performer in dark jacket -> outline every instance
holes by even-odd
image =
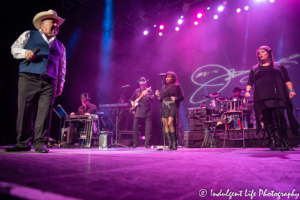
[[[64,46],[56,37],[59,31],[59,27],[64,21],[64,19],[60,18],[54,10],[49,10],[36,14],[33,20],[33,24],[37,30],[25,31],[14,43],[11,48],[12,55],[17,59],[21,59],[19,67],[18,103],[17,130],[17,145],[12,148],[6,148],[3,150],[8,152],[23,151],[30,151],[31,147],[30,142],[32,138],[31,130],[31,126],[33,122],[32,117],[34,110],[37,110],[37,116],[35,122],[34,133],[35,137],[33,143],[35,151],[41,153],[48,153],[49,149],[45,148],[49,138],[51,121],[52,108],[55,97],[59,96],[62,92],[65,80],[66,66],[66,51]],[[40,52],[34,54],[34,50],[38,47],[40,48]],[[25,57],[28,62],[23,62]]]
[[[92,114],[97,115],[97,107],[93,104],[90,103],[90,99],[88,95],[88,93],[83,93],[82,92],[81,97],[82,106],[79,107],[77,113],[72,112],[71,114],[70,112],[70,116],[79,115],[90,115]],[[75,126],[77,126],[77,130],[78,130],[84,126],[84,123],[70,122],[69,125],[69,141],[70,142],[66,143],[71,145],[75,144],[76,140]],[[94,128],[95,130],[95,126],[94,124]]]
[[[138,124],[141,119],[145,119],[145,147],[149,149],[149,143],[151,135],[151,112],[154,95],[151,89],[147,89],[147,82],[150,80],[147,80],[143,77],[141,77],[138,82],[140,84],[140,88],[136,89],[133,94],[130,100],[131,105],[134,105],[134,101],[142,95],[144,95],[143,96],[138,103],[137,107],[135,109],[134,119],[133,126],[133,141],[134,145],[133,148],[135,148],[140,145],[139,144],[138,131]]]
[[[162,103],[161,113],[162,119],[162,123],[164,127],[164,136],[166,135],[169,141],[169,146],[168,148],[173,150],[177,150],[177,142],[180,136],[184,135],[183,134],[182,128],[180,120],[180,102],[184,99],[184,95],[181,87],[179,83],[178,82],[177,75],[173,72],[168,71],[166,74],[165,84],[164,85],[162,94],[157,90],[155,94],[158,96],[159,101],[163,102]]]
[[[230,99],[236,98],[241,99],[242,99],[245,97],[241,95],[240,96],[241,90],[239,87],[235,87],[233,91],[234,92],[234,96],[231,96]]]
[[[285,148],[292,150],[288,142],[287,135],[287,122],[283,111],[286,109],[293,134],[295,135],[299,135],[298,131],[299,125],[293,114],[293,106],[291,100],[296,94],[293,88],[293,85],[288,75],[287,69],[280,63],[274,62],[272,51],[270,47],[266,46],[262,46],[255,52],[259,63],[250,70],[249,79],[247,83],[245,96],[246,98],[250,97],[250,90],[254,84],[254,105],[256,120],[259,120],[261,114],[262,114],[265,128],[270,138],[270,150],[278,150],[276,145],[274,124],[273,123],[273,112],[275,115],[275,120],[277,120],[276,124],[279,131],[282,135],[283,144]],[[257,122],[257,134],[261,129],[261,125]],[[279,122],[277,121],[279,115]]]

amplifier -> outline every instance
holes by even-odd
[[[123,140],[132,140],[133,138],[133,131],[119,131],[119,133],[118,137],[119,135],[118,139]]]
[[[190,119],[191,117],[202,118],[207,116],[207,114],[211,114],[211,109],[206,108],[202,108],[197,107],[193,108],[188,108],[189,114]]]
[[[110,148],[112,147],[110,146],[111,147],[107,147],[112,144],[113,144],[113,134],[112,132],[104,131],[100,131],[98,141],[99,149]]]

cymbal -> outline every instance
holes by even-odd
[[[201,95],[205,98],[210,99],[210,97],[206,95]]]
[[[216,98],[216,100],[222,102],[228,100],[228,98],[226,97],[222,97],[220,96]]]
[[[219,97],[220,95],[221,94],[216,92],[212,92],[208,94],[208,96],[213,97]]]

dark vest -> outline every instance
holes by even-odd
[[[26,72],[36,74],[42,74],[48,71],[48,76],[57,79],[58,74],[58,70],[59,64],[63,54],[63,44],[59,41],[56,38],[50,49],[48,44],[44,39],[39,31],[32,31],[31,29],[30,33],[30,37],[27,44],[26,43],[25,49],[27,49],[33,51],[38,47],[40,48],[40,52],[37,53],[37,58],[33,59],[32,61],[28,62],[24,65],[22,60],[19,66],[19,72]]]

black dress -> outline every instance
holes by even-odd
[[[171,103],[167,103],[172,101],[171,97],[175,97],[176,93],[176,88],[175,86],[171,86],[167,85],[169,86],[164,87],[163,94],[163,102],[162,102],[164,105],[163,104],[162,115],[163,118],[167,118],[170,117],[175,118],[176,114],[176,106],[175,102]]]

